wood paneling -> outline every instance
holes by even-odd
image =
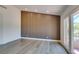
[[[47,15],[43,14],[36,13],[23,11],[21,13],[21,36],[24,37],[30,37],[39,38],[43,38],[56,39],[60,39],[60,16]]]

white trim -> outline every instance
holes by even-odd
[[[21,39],[25,39],[32,40],[37,40],[48,41],[59,42],[61,41],[59,40],[47,39],[35,38],[25,37],[21,37]]]

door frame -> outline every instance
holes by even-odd
[[[70,15],[69,14],[70,22],[69,20],[70,24],[70,28],[69,26],[70,30],[70,35],[69,33],[70,37],[70,42],[69,43],[70,49],[70,53],[74,54],[73,53],[73,47],[74,41],[73,43],[74,37],[74,32],[73,34],[74,30],[74,29],[73,25],[74,27],[73,20],[73,16],[79,12],[79,7],[77,7],[73,10],[72,11]]]

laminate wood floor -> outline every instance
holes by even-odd
[[[14,41],[14,42],[6,44],[7,45],[0,46],[0,54],[67,54],[67,53],[63,47],[59,44],[56,42],[49,41],[35,40],[27,40],[29,39],[25,40],[24,39],[22,40]]]

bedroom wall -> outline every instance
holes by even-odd
[[[49,15],[38,13],[31,12],[23,11],[21,13],[22,16],[21,21],[22,21],[21,26],[21,31],[22,29],[21,34],[21,36],[24,37],[39,38],[48,39],[55,39],[59,40],[60,38],[60,16],[53,15]]]
[[[2,21],[2,14],[0,12],[0,44],[2,44],[3,35],[2,31],[3,33],[3,28],[2,30],[3,26]],[[1,8],[0,7],[0,9],[1,9]]]
[[[20,29],[21,31],[20,26],[21,14],[20,10],[15,7],[10,5],[10,6],[7,5],[6,7],[5,5],[3,6],[7,8],[6,9],[1,7],[0,8],[0,12],[2,15],[3,16],[1,20],[0,19],[2,26],[1,24],[0,28],[2,28],[2,34],[1,35],[4,37],[0,38],[1,44],[4,44],[18,39],[19,37],[20,39],[20,31],[21,33]],[[1,30],[0,32],[1,33]]]

